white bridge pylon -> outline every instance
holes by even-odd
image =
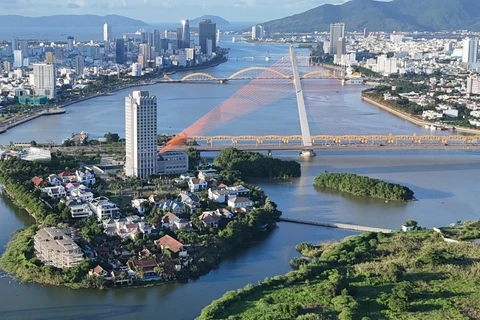
[[[298,69],[296,56],[293,44],[290,48],[290,55],[292,63],[293,75],[293,80],[295,88],[299,115],[302,137],[303,147],[312,147],[312,141],[308,122],[304,97],[301,82],[301,80]]]

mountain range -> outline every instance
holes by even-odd
[[[347,30],[359,31],[365,28],[370,31],[445,31],[461,30],[480,31],[480,5],[479,0],[395,0],[388,2],[369,0],[353,0],[340,5],[329,4],[320,6],[299,14],[263,23],[262,25],[272,32],[301,32],[328,31],[330,23],[345,22]]]
[[[213,22],[217,24],[217,28],[219,26],[228,26],[231,24],[228,21],[218,16],[212,15],[206,15],[190,20],[189,22],[191,26],[198,27],[200,21],[204,19],[209,19]]]
[[[103,26],[104,23],[108,23],[114,27],[133,26],[137,27],[148,26],[145,22],[118,15],[108,15],[104,16],[94,15],[57,15],[38,17],[29,17],[17,15],[2,15],[0,19],[2,26],[12,26],[13,29],[15,26],[28,27],[83,27],[87,26],[90,27]]]

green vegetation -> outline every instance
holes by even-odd
[[[268,178],[282,178],[299,177],[301,173],[300,163],[292,160],[287,161],[269,157],[266,156],[257,152],[241,151],[232,147],[224,150],[214,159],[214,165],[226,171],[231,171],[240,173],[241,177]]]
[[[386,234],[369,233],[347,238],[340,243],[323,245],[309,262],[298,263],[298,269],[285,275],[265,279],[256,286],[249,284],[242,289],[228,292],[203,310],[198,320],[217,319],[241,319],[310,320],[337,319],[341,320],[356,319],[370,320],[391,319],[421,319],[425,320],[454,319],[480,319],[480,262],[480,246],[469,243],[446,243],[437,233],[430,231],[413,231],[415,232]],[[300,250],[305,250],[310,246],[300,245]]]
[[[460,223],[453,224],[448,227],[444,227],[440,228],[443,235],[447,238],[458,240],[469,240],[480,239],[480,220],[476,221],[465,222],[464,224]]]
[[[69,268],[63,270],[50,266],[43,265],[34,255],[34,249],[33,238],[37,230],[35,226],[19,230],[13,234],[11,239],[8,244],[5,252],[0,259],[0,268],[8,273],[13,274],[18,278],[24,281],[32,281],[45,284],[56,285],[67,285],[74,288],[83,287],[87,287],[87,283],[82,282],[82,280],[88,272],[91,267],[89,260],[85,260],[79,265],[75,267]]]
[[[397,184],[385,182],[380,180],[348,173],[330,173],[326,172],[318,175],[314,180],[314,185],[318,187],[338,190],[359,196],[366,196],[383,199],[392,200],[407,201],[413,199],[414,192],[407,187]]]

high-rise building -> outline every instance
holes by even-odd
[[[165,30],[164,33],[164,39],[168,39],[168,30]]]
[[[15,50],[14,53],[14,60],[13,67],[16,68],[22,68],[23,66],[24,57],[23,52],[22,50]]]
[[[263,39],[265,35],[264,29],[263,26],[259,25],[255,25],[253,26],[252,27],[251,38],[252,40]]]
[[[150,45],[146,44],[140,44],[139,49],[139,57],[142,56],[143,58],[142,65],[144,68],[148,66],[148,61],[152,60],[151,59],[151,49]]]
[[[463,41],[463,45],[462,62],[467,64],[469,65],[477,62],[478,58],[478,46],[479,42],[478,38],[465,38]]]
[[[14,52],[14,51],[19,49],[19,39],[15,37],[16,38],[12,38],[12,52]]]
[[[104,24],[103,33],[103,40],[106,42],[110,42],[112,34],[112,26],[106,23]]]
[[[12,65],[10,61],[4,61],[3,64],[3,68],[5,72],[7,72],[11,71],[12,67]]]
[[[201,49],[202,54],[207,54],[207,39],[211,39],[212,41],[212,51],[216,53],[216,23],[214,23],[209,19],[204,19],[200,21],[199,26],[199,42]]]
[[[78,76],[82,76],[84,73],[85,61],[85,57],[81,55],[77,55],[75,58],[75,71],[77,75]]]
[[[54,58],[54,53],[52,52],[46,52],[45,55],[45,62],[48,63],[54,63],[55,59]]]
[[[19,51],[20,49],[23,53],[23,57],[25,58],[29,57],[29,47],[28,40],[20,40],[19,43]]]
[[[125,44],[124,39],[116,39],[116,43],[115,41],[116,46],[115,50],[116,54],[116,63],[119,64],[124,64],[125,62]]]
[[[128,177],[146,178],[151,175],[157,173],[157,99],[147,91],[134,91],[131,95],[127,96],[125,102],[125,126],[126,150],[125,173]]]
[[[56,69],[54,64],[39,63],[33,65],[34,80],[34,84],[35,90],[36,95],[46,95],[50,99],[55,99],[56,95]]]
[[[189,48],[190,46],[190,30],[189,21],[188,19],[182,21],[182,36],[183,46],[181,47],[185,48]]]
[[[340,37],[337,42],[337,46],[336,53],[337,59],[341,60],[341,56],[345,54],[346,52],[346,42],[344,37]]]
[[[72,36],[68,36],[67,39],[67,45],[68,51],[73,51],[74,47],[74,37]]]
[[[153,33],[153,45],[155,50],[154,51],[158,53],[160,52],[161,48],[161,34],[159,30],[154,30]]]
[[[473,94],[480,95],[480,77],[477,75],[473,75],[475,76],[469,76],[467,79],[467,94]]]
[[[218,44],[220,42],[221,34],[220,30],[218,28],[216,35],[216,43]]]
[[[344,38],[345,36],[345,24],[343,23],[336,23],[330,25],[330,40],[329,53],[330,55],[334,55],[337,53],[338,41],[340,38]]]
[[[132,65],[132,69],[131,76],[136,77],[141,77],[142,75],[142,64],[140,63],[133,63]]]

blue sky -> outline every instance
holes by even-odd
[[[232,22],[249,22],[264,21],[279,18],[301,12],[327,3],[340,4],[349,0],[0,0],[0,15],[15,14],[30,16],[41,16],[57,14],[118,14],[142,20],[149,23],[158,23],[179,21],[185,18],[194,18],[206,14],[218,15]]]

